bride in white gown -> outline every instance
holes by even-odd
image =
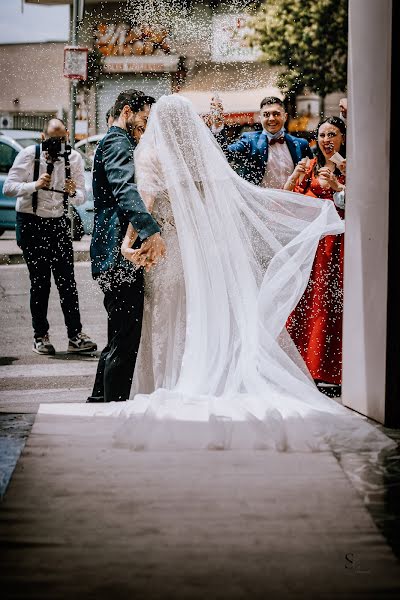
[[[130,401],[101,407],[96,414],[110,414],[120,417],[114,437],[117,444],[133,448],[249,448],[285,450],[323,450],[329,447],[378,448],[393,445],[390,440],[364,419],[318,391],[285,328],[287,318],[299,300],[307,284],[318,242],[323,235],[343,233],[344,227],[332,203],[284,191],[259,188],[243,180],[232,170],[211,133],[188,101],[176,95],[162,97],[152,109],[146,130],[134,154],[139,191],[161,228],[167,247],[167,257],[145,275],[145,307],[141,343]],[[124,240],[123,253],[127,257],[131,256],[132,229]]]

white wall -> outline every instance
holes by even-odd
[[[391,10],[392,0],[349,0],[349,102],[347,154],[348,158],[345,248],[343,379],[343,400],[344,404],[380,422],[384,422],[385,410],[386,328],[388,228],[389,194],[390,87],[391,67]]]

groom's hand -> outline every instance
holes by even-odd
[[[164,240],[161,237],[160,233],[155,233],[144,241],[139,249],[133,252],[130,259],[138,266],[144,267],[146,271],[149,271],[152,266],[156,264],[160,259],[166,255],[166,248]]]

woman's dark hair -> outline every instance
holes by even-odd
[[[117,118],[119,117],[125,105],[129,106],[133,112],[137,112],[143,109],[144,105],[151,105],[155,103],[155,99],[151,96],[147,96],[142,92],[134,89],[130,89],[121,92],[118,96],[113,108],[114,108],[114,117]]]
[[[338,128],[344,137],[346,134],[346,125],[344,121],[340,118],[335,116],[330,117],[326,118],[319,123],[316,129],[316,137],[318,141],[318,133],[321,126],[326,123],[330,124]],[[326,164],[326,161],[317,141],[317,147],[315,153],[317,160],[314,169],[315,174],[317,174],[318,170]],[[340,146],[339,152],[344,159],[346,156],[346,144],[345,139]],[[334,174],[337,176],[341,175],[340,170],[335,166]]]

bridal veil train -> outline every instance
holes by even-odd
[[[143,197],[154,199],[153,214],[160,224],[167,246],[167,257],[147,275],[145,309],[142,337],[131,401],[98,407],[96,414],[116,416],[115,444],[133,448],[246,448],[313,451],[336,447],[380,449],[393,443],[375,427],[318,391],[285,328],[286,319],[298,302],[307,284],[319,240],[322,236],[342,234],[345,228],[332,203],[284,191],[259,188],[245,181],[232,170],[218,144],[189,101],[177,95],[162,96],[152,109],[147,128],[135,153],[138,187]]]

